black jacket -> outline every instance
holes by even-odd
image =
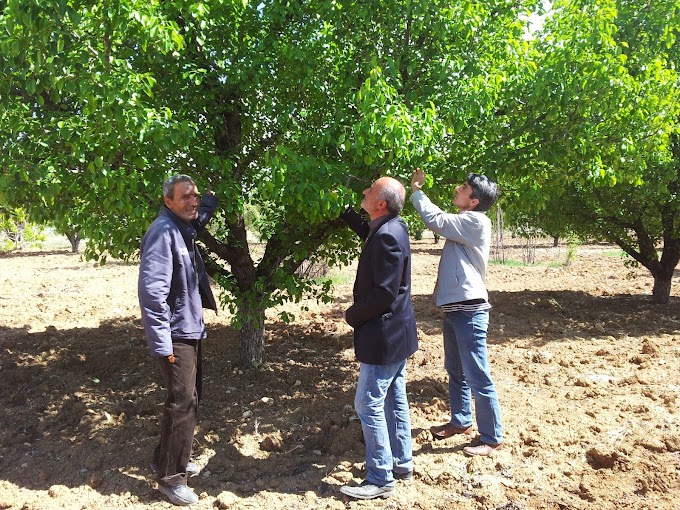
[[[371,233],[367,222],[353,209],[349,208],[341,217],[365,242],[359,261],[353,291],[354,303],[346,312],[346,320],[354,329],[354,343],[356,357],[360,362],[379,365],[393,363],[404,360],[418,350],[416,323],[411,298],[411,266],[410,245],[407,226],[399,216],[386,216],[376,229]]]

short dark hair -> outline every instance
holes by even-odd
[[[497,184],[492,180],[485,176],[479,174],[469,173],[466,181],[472,190],[470,197],[478,199],[479,202],[475,208],[474,211],[484,212],[490,209],[498,199],[499,193]]]
[[[163,186],[163,196],[170,199],[174,199],[174,188],[177,183],[184,182],[188,182],[192,184],[195,184],[194,180],[190,176],[183,174],[178,174],[169,177],[164,181]]]

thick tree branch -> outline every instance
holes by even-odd
[[[290,236],[294,235],[304,243],[304,246],[308,254],[316,251],[327,239],[329,234],[335,230],[342,227],[344,224],[340,219],[335,219],[322,224],[311,227],[306,231],[299,231],[295,234],[291,234],[292,228],[288,230],[288,234],[285,235],[286,239],[272,239],[267,243],[267,247],[263,258],[258,266],[258,276],[262,277],[269,278],[280,268],[288,275],[293,275],[309,256],[301,257],[294,257],[294,251],[290,248],[285,248],[286,245],[290,245]],[[271,292],[277,289],[273,283],[268,286],[267,290]]]

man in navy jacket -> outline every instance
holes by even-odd
[[[366,449],[366,479],[358,486],[342,486],[341,492],[354,498],[367,499],[392,496],[395,491],[395,479],[410,479],[413,475],[412,445],[409,410],[406,389],[406,361],[418,348],[416,325],[411,299],[411,266],[410,245],[407,226],[399,216],[405,201],[404,185],[389,177],[381,177],[363,192],[362,208],[369,214],[370,221],[366,221],[350,207],[341,217],[365,242],[359,261],[353,292],[354,303],[343,313],[347,323],[354,328],[355,355],[361,364],[355,399],[355,408],[361,421]]]
[[[217,200],[210,192],[201,199],[194,181],[187,175],[175,175],[163,183],[164,206],[159,215],[147,231],[142,241],[138,293],[143,323],[150,352],[158,359],[161,373],[168,393],[163,412],[160,441],[154,455],[160,491],[176,505],[189,505],[198,502],[198,497],[187,485],[187,477],[197,475],[200,468],[189,460],[193,441],[201,384],[201,343],[207,337],[203,316],[203,306],[216,310],[216,303],[210,287],[204,264],[196,245],[197,234],[204,228],[217,207]]]

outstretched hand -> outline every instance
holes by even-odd
[[[425,178],[426,176],[424,172],[418,167],[413,173],[411,184],[411,188],[413,192],[421,190],[425,182]]]

